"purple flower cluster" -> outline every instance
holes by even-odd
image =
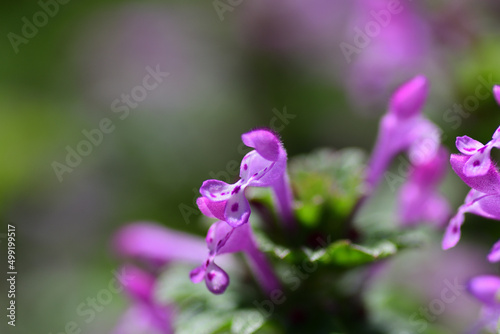
[[[280,283],[264,253],[260,251],[250,223],[251,207],[247,197],[248,187],[265,187],[271,190],[278,217],[288,231],[294,231],[298,228],[293,211],[293,197],[287,170],[287,154],[282,142],[276,134],[266,129],[257,129],[242,135],[242,142],[253,149],[241,160],[239,178],[235,183],[230,184],[217,180],[208,180],[202,183],[197,204],[201,212],[207,217],[217,219],[208,230],[205,240],[147,222],[134,223],[122,228],[114,237],[113,248],[120,257],[135,261],[136,265],[123,267],[132,273],[133,281],[121,282],[133,303],[115,329],[114,334],[123,334],[144,331],[155,333],[173,333],[172,320],[175,315],[175,305],[161,305],[154,296],[158,271],[175,261],[201,264],[190,272],[190,280],[196,284],[204,281],[207,288],[212,294],[223,294],[229,286],[230,277],[222,267],[233,259],[224,261],[219,255],[242,252],[256,280],[266,294],[271,295],[273,291],[280,288]],[[398,198],[399,219],[402,225],[411,226],[425,221],[440,227],[446,223],[450,216],[449,202],[437,191],[447,171],[449,152],[440,144],[440,132],[436,125],[421,114],[429,91],[429,85],[426,77],[418,76],[402,85],[393,95],[388,110],[379,124],[379,134],[367,169],[365,182],[368,196],[372,195],[396,156],[405,152],[411,164],[410,173],[399,191]],[[466,136],[457,138],[456,145],[461,154],[452,154],[450,160],[451,166],[455,172],[471,189],[464,203],[449,223],[442,242],[443,250],[457,245],[460,238],[460,230],[466,212],[492,219],[500,220],[500,173],[491,158],[491,149],[500,147],[500,126],[486,145]],[[478,324],[478,328],[492,325],[500,315],[500,278],[492,276],[478,276],[469,283],[469,291],[484,304],[483,321]],[[493,262],[500,261],[500,240],[494,246],[487,258]],[[500,105],[500,86],[495,86],[493,92]]]

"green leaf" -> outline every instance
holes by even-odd
[[[363,193],[363,186],[365,155],[360,149],[346,149],[338,151],[327,149],[321,149],[310,154],[296,157],[291,160],[289,166],[292,184],[298,200],[296,214],[301,223],[308,226],[316,226],[320,224],[323,213],[339,218],[347,217]]]
[[[351,243],[349,240],[339,240],[324,249],[314,252],[310,258],[312,260],[328,264],[333,264],[341,266],[353,266],[360,265],[375,261],[395,254],[398,248],[397,245],[387,240],[385,240],[373,247],[367,247]]]

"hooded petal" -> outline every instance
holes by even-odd
[[[112,241],[112,246],[116,253],[122,257],[137,258],[159,266],[163,265],[169,261],[181,261],[199,263],[205,258],[206,252],[206,247],[205,242],[201,239],[188,234],[171,230],[160,225],[149,222],[137,222],[124,227],[117,232]]]
[[[277,161],[280,155],[280,151],[282,150],[282,145],[277,135],[271,131],[266,129],[257,129],[244,134],[241,137],[244,144],[249,147],[255,148],[258,154],[264,158],[270,161]]]
[[[420,75],[400,86],[398,89],[393,95],[390,102],[390,111],[394,113],[399,117],[404,118],[412,117],[420,113],[428,95],[429,89],[428,81],[425,76]]]

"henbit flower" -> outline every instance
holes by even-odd
[[[414,225],[422,221],[428,221],[440,227],[445,225],[450,216],[451,210],[447,200],[439,193],[437,188],[445,177],[448,165],[448,152],[445,148],[441,147],[436,155],[429,161],[419,164],[414,165],[413,169],[406,183],[401,187],[399,195],[399,214],[401,222],[405,225]]]
[[[468,282],[467,289],[471,294],[483,304],[481,312],[482,314],[478,322],[470,332],[471,333],[480,333],[481,329],[486,328],[492,332],[497,332],[497,327],[500,316],[500,277],[491,275],[476,276]]]
[[[420,114],[428,94],[429,87],[427,79],[420,75],[405,83],[394,93],[390,102],[387,114],[383,116],[379,126],[379,134],[368,166],[367,183],[370,192],[373,190],[379,182],[384,173],[389,166],[393,158],[399,153],[408,150],[411,159],[421,163],[432,159],[437,152],[440,144],[439,131],[436,125]]]
[[[486,218],[500,220],[500,174],[495,165],[490,162],[488,170],[485,174],[477,176],[467,176],[464,172],[464,166],[474,157],[460,154],[452,154],[450,160],[451,165],[456,174],[469,186],[472,188],[468,194],[463,205],[459,207],[458,212],[450,221],[442,241],[442,248],[446,250],[455,246],[460,239],[460,228],[464,221],[464,217],[465,213],[472,213]],[[500,243],[497,241],[487,258],[492,262],[496,262],[500,260]]]
[[[249,203],[245,196],[245,190],[248,186],[263,187],[272,187],[276,203],[280,214],[288,225],[293,226],[294,222],[292,207],[292,192],[289,183],[286,167],[287,155],[282,143],[272,131],[265,129],[257,129],[242,135],[242,140],[245,145],[255,149],[245,155],[240,166],[240,180],[233,184],[229,184],[218,180],[206,180],[200,188],[200,194],[210,201],[220,204],[206,204],[211,207],[216,206],[219,213],[216,217],[235,227],[247,223],[251,212]],[[223,206],[224,210],[223,214],[219,211]]]
[[[250,228],[250,224],[244,224],[234,228],[223,221],[216,221],[210,228],[207,234],[206,241],[209,251],[208,257],[202,265],[192,270],[190,275],[191,279],[194,283],[199,283],[204,280],[209,291],[215,294],[223,294],[229,284],[229,277],[226,272],[215,263],[215,258],[219,255],[238,252],[244,252],[256,279],[263,289],[268,294],[275,289],[279,288],[280,284],[273,271],[264,254],[258,249]]]
[[[175,333],[172,327],[173,315],[173,307],[168,305],[163,305],[156,301],[154,297],[154,290],[156,282],[156,277],[134,266],[129,265],[123,268],[127,276],[121,277],[120,283],[131,299],[132,304],[122,316],[111,333],[114,334],[135,334],[139,333],[158,334],[166,334]]]
[[[467,136],[457,137],[456,144],[457,148],[462,154],[474,157],[466,163],[463,171],[466,176],[479,176],[487,173],[491,164],[490,154],[493,147],[500,148],[500,126],[494,133],[491,140],[485,145]],[[493,89],[493,94],[500,105],[500,86],[495,85]]]

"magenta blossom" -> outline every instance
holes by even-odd
[[[197,263],[204,259],[206,248],[202,238],[169,229],[160,225],[148,222],[136,222],[122,228],[115,234],[112,244],[114,251],[121,257],[139,260],[157,268],[161,267],[171,261],[178,261],[192,263]]]
[[[138,333],[161,334],[167,334],[174,333],[172,325],[173,311],[173,307],[159,304],[154,297],[154,290],[156,282],[156,278],[152,275],[134,266],[127,266],[122,269],[127,273],[126,278],[119,282],[132,300],[132,304],[129,308],[122,316],[118,323],[111,333],[114,334],[134,334]]]
[[[457,213],[450,221],[444,236],[442,243],[443,249],[448,249],[454,247],[458,242],[460,238],[460,228],[464,221],[464,217],[465,213],[472,213],[486,218],[500,220],[500,174],[494,164],[490,163],[490,167],[484,175],[474,176],[471,177],[464,174],[464,167],[473,157],[465,155],[453,154],[450,160],[451,165],[456,174],[469,186],[472,188],[468,194],[463,205],[459,208]],[[500,243],[496,243],[488,257],[491,262],[495,262],[500,260]]]
[[[479,321],[475,326],[471,333],[480,333],[482,328],[486,328],[492,332],[497,332],[497,328],[500,317],[500,277],[491,275],[484,275],[475,277],[469,281],[467,288],[470,293],[483,304],[481,319]]]
[[[206,180],[200,188],[200,194],[211,202],[220,204],[212,204],[205,202],[206,208],[217,211],[216,217],[235,227],[247,223],[251,212],[249,203],[245,196],[245,190],[248,186],[263,187],[269,187],[273,189],[279,212],[287,224],[293,224],[292,201],[292,194],[286,169],[287,154],[279,138],[271,130],[259,129],[241,135],[244,145],[255,148],[243,158],[240,168],[240,180],[233,184],[229,184],[218,180]]]
[[[207,234],[206,241],[209,251],[208,257],[201,266],[194,269],[190,274],[191,280],[195,283],[199,283],[204,280],[208,289],[215,294],[220,294],[224,292],[229,284],[229,277],[226,272],[215,263],[215,258],[219,255],[227,253],[244,252],[257,280],[265,291],[269,293],[280,286],[278,281],[273,272],[263,253],[259,251],[254,240],[249,224],[244,224],[238,227],[233,227],[222,221],[218,221],[211,226]]]
[[[394,157],[399,153],[404,151],[408,151],[412,163],[423,163],[432,159],[439,149],[440,141],[439,129],[430,121],[420,114],[428,94],[429,87],[427,79],[423,76],[417,76],[403,85],[394,93],[390,102],[387,114],[383,116],[379,126],[379,132],[369,165],[367,176],[367,182],[370,192],[375,188]]]
[[[485,175],[490,168],[491,162],[490,155],[492,148],[500,148],[500,126],[494,133],[491,140],[485,145],[467,136],[457,137],[456,144],[457,148],[461,153],[472,157],[464,166],[463,173],[468,177]],[[500,104],[500,86],[494,86],[493,90],[494,96]]]
[[[447,200],[438,192],[437,187],[441,183],[445,176],[448,165],[448,151],[442,147],[435,156],[431,160],[414,166],[407,182],[402,186],[399,196],[400,220],[405,225],[413,225],[422,221],[427,221],[435,224],[439,227],[444,226],[449,218],[451,211]]]

